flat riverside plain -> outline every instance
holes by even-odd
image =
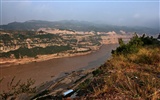
[[[21,80],[21,82],[25,82],[30,78],[34,80],[35,80],[35,82],[34,86],[37,86],[41,84],[41,83],[45,83],[47,81],[58,78],[61,74],[79,70],[82,69],[89,69],[98,67],[104,63],[110,56],[111,58],[111,51],[117,47],[119,45],[117,44],[109,44],[107,45],[102,45],[102,47],[98,50],[90,54],[85,55],[81,56],[68,57],[62,58],[58,58],[52,59],[45,61],[38,62],[34,62],[26,64],[19,65],[15,65],[8,67],[4,67],[0,68],[0,79],[4,78],[3,79],[0,85],[0,92],[2,92],[2,90],[6,90],[7,88],[7,83],[10,82],[15,75],[15,79],[14,82],[16,82],[19,80]]]

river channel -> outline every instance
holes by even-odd
[[[52,80],[54,78],[58,77],[60,74],[69,72],[81,69],[86,69],[99,67],[101,65],[110,57],[111,57],[111,51],[117,47],[119,45],[115,44],[107,44],[109,45],[104,45],[98,50],[90,54],[85,55],[81,56],[69,57],[63,58],[51,59],[46,61],[38,62],[34,62],[26,64],[20,65],[16,65],[8,67],[0,68],[0,78],[3,78],[2,82],[0,84],[0,88],[1,92],[7,88],[7,83],[11,81],[14,76],[15,78],[15,82],[19,80],[20,80],[23,82],[30,78],[34,80],[35,80],[35,85],[39,85],[44,82]]]

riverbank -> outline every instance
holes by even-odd
[[[11,58],[0,58],[0,67],[7,67],[15,65],[27,64],[33,62],[37,62],[46,61],[52,59],[61,58],[68,57],[81,56],[89,54],[96,51],[100,49],[102,45],[98,46],[97,45],[96,49],[89,51],[85,52],[73,53],[68,53],[67,51],[65,52],[58,53],[54,54],[44,55],[38,55],[36,58],[32,57],[27,57],[19,59]]]
[[[29,58],[18,59],[6,58],[2,58],[0,59],[0,63],[1,67],[8,67],[14,65],[27,64],[28,63],[35,62],[39,62],[48,60],[57,58],[72,57],[77,56],[81,56],[89,54],[94,51],[88,51],[90,52],[78,53],[73,54],[67,53],[60,53],[57,55],[58,54],[43,55],[38,55],[37,58],[36,58],[31,57],[33,58],[29,57],[31,58],[27,57]]]
[[[56,97],[55,99],[57,100],[57,97],[62,97],[64,92],[68,91],[70,88],[70,90],[74,90],[83,82],[87,79],[93,77],[92,72],[96,69],[94,68],[86,70],[84,69],[83,69],[75,71],[64,73],[57,78],[49,81],[47,81],[35,87],[32,85],[32,81],[34,85],[34,80],[30,80],[30,81],[24,83],[21,83],[15,87],[14,88],[14,84],[10,85],[9,87],[15,89],[11,89],[7,91],[4,92],[7,94],[13,95],[11,96],[4,96],[6,95],[2,93],[0,97],[0,99],[9,98],[13,98],[17,100],[36,100],[48,98],[51,96],[54,97]],[[21,88],[24,88],[28,88],[21,92]],[[24,87],[20,87],[22,86],[21,84],[23,84],[23,86]],[[12,79],[13,81],[11,82],[14,82],[14,79]],[[27,87],[27,84],[31,84],[29,85]],[[15,93],[19,92],[18,93],[18,94]]]

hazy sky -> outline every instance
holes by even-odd
[[[73,20],[86,21],[104,23],[108,24],[121,25],[136,26],[159,27],[160,19],[160,10],[159,12],[160,6],[160,0],[1,0],[1,24],[6,24],[15,21],[19,22],[23,22],[29,20],[45,20],[49,21],[66,20]]]

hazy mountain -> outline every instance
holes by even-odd
[[[134,32],[141,33],[154,34],[158,34],[159,32],[159,30],[151,28],[143,27],[134,27],[120,26],[110,25],[102,24],[98,24],[85,21],[66,20],[58,21],[51,22],[51,21],[34,20],[29,20],[31,21],[21,22],[13,22],[6,25],[0,25],[0,28],[3,30],[32,30],[32,29],[36,30],[43,27],[44,28],[51,28],[66,29],[70,29],[78,31],[95,31],[104,32],[113,31],[120,32],[118,31],[123,30],[127,32]]]

